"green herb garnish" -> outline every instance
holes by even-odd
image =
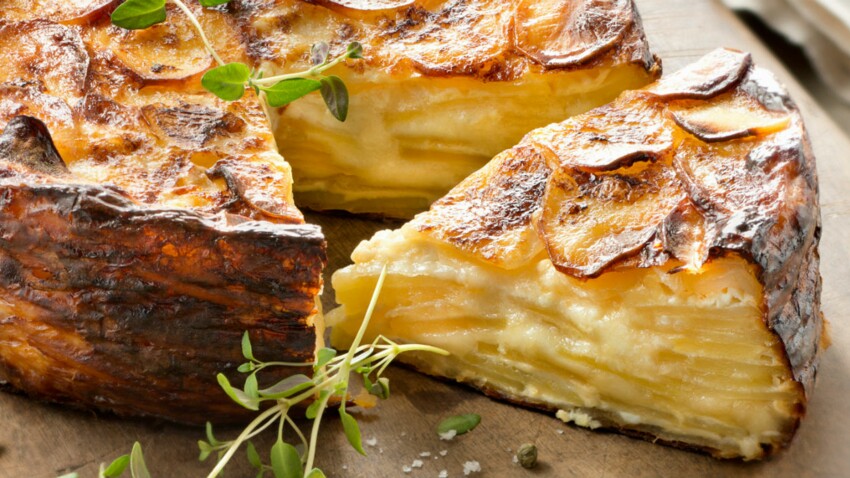
[[[146,466],[142,452],[141,446],[139,442],[135,442],[133,446],[130,454],[121,456],[112,461],[109,465],[102,463],[99,469],[98,478],[117,478],[121,476],[129,466],[132,478],[151,478]],[[71,472],[57,478],[79,478],[78,472]]]
[[[349,43],[345,52],[334,58],[329,58],[329,46],[323,42],[313,45],[311,49],[311,67],[305,71],[267,77],[260,71],[254,71],[242,62],[225,63],[212,46],[196,17],[182,0],[168,0],[183,12],[198,33],[205,47],[218,65],[205,73],[200,82],[207,91],[226,101],[236,101],[243,96],[246,88],[252,88],[273,107],[280,107],[318,90],[331,114],[340,121],[345,121],[348,113],[349,96],[346,86],[338,76],[326,76],[322,73],[348,59],[362,59],[362,45],[356,42]],[[166,0],[127,0],[114,10],[111,19],[114,25],[131,30],[144,29],[165,21],[167,16]],[[200,0],[201,6],[210,7],[226,4],[230,0]]]
[[[472,430],[479,425],[481,419],[480,415],[472,413],[454,416],[443,420],[437,427],[437,433],[440,435],[445,435],[453,432],[457,435],[464,434]]]
[[[166,21],[166,15],[165,0],[128,0],[116,8],[113,12],[111,16],[112,23],[123,28],[132,30],[139,29],[144,29],[162,22]]]
[[[231,399],[246,408],[257,411],[264,402],[271,402],[234,440],[222,441],[215,437],[212,424],[206,423],[205,440],[198,440],[200,461],[205,461],[215,452],[217,461],[208,478],[218,477],[240,446],[245,445],[248,461],[257,471],[257,478],[269,472],[276,478],[324,478],[325,474],[314,465],[318,436],[321,420],[332,399],[339,404],[338,411],[346,438],[355,450],[366,456],[359,426],[354,416],[346,410],[351,371],[360,376],[367,391],[383,399],[389,397],[389,380],[381,375],[399,354],[412,351],[430,352],[448,356],[446,351],[432,346],[417,344],[398,344],[380,335],[371,344],[361,345],[386,275],[386,265],[380,275],[362,323],[349,350],[341,356],[332,348],[323,348],[317,351],[315,361],[310,363],[264,362],[255,358],[248,331],[242,337],[242,355],[248,361],[239,366],[238,371],[249,374],[242,389],[234,387],[222,373],[217,376],[220,385]],[[131,454],[116,459],[106,470],[117,474],[101,474],[99,478],[118,477],[129,464],[134,478],[150,478],[145,465],[140,446],[137,441]],[[312,378],[302,374],[293,375],[265,388],[259,388],[256,373],[266,368],[313,366],[314,373]],[[265,463],[250,439],[275,425],[277,430],[277,438],[269,453],[270,463]],[[305,413],[313,422],[308,438],[288,414],[296,404],[312,400]],[[476,414],[477,420],[472,426],[468,417],[459,424],[457,434],[469,431],[481,420]],[[296,437],[301,450],[286,441],[288,433]]]
[[[242,432],[236,439],[229,441],[218,441],[213,434],[211,425],[207,424],[207,441],[199,440],[202,461],[214,452],[219,454],[219,459],[208,477],[215,477],[220,473],[239,447],[245,444],[249,462],[261,473],[271,470],[276,478],[303,477],[319,478],[325,476],[314,464],[318,433],[322,417],[332,399],[339,403],[338,411],[345,435],[352,447],[365,456],[359,425],[355,418],[346,408],[351,371],[359,374],[367,391],[381,398],[389,397],[389,380],[382,375],[388,365],[402,352],[421,351],[447,355],[445,350],[425,345],[410,344],[400,345],[380,335],[370,345],[360,345],[376,304],[386,273],[383,268],[362,324],[348,352],[340,356],[334,349],[326,348],[318,350],[314,363],[262,362],[254,357],[247,331],[243,338],[243,355],[247,361],[238,368],[241,372],[250,373],[241,390],[233,386],[222,373],[218,375],[219,382],[230,398],[248,409],[259,410],[263,402],[272,402]],[[258,388],[256,374],[263,368],[281,366],[312,366],[314,370],[313,377],[297,374],[266,388]],[[248,440],[277,423],[278,438],[271,450],[271,465],[264,464],[256,450]],[[289,415],[289,411],[297,404],[312,400],[306,411],[307,418],[314,421],[308,437],[299,429]],[[285,441],[285,431],[291,431],[303,447],[302,453]]]

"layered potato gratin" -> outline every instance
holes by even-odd
[[[214,9],[190,6],[225,61],[246,63],[271,74],[298,71],[308,65],[311,44],[328,40],[334,56],[352,40],[363,43],[363,59],[336,68],[351,92],[349,121],[336,122],[316,94],[272,111],[250,89],[240,101],[224,102],[203,90],[200,79],[215,63],[183,12],[169,3],[167,22],[133,32],[110,24],[118,0],[7,0],[0,16],[0,382],[32,396],[85,408],[192,423],[240,421],[247,412],[218,390],[216,372],[235,377],[242,333],[248,329],[255,355],[308,364],[323,345],[324,323],[318,306],[327,247],[320,229],[305,223],[292,194],[306,207],[404,217],[433,206],[400,229],[381,232],[354,250],[354,265],[335,273],[334,285],[342,307],[332,312],[334,346],[347,346],[358,327],[379,272],[388,263],[389,276],[367,335],[435,345],[452,352],[446,359],[413,355],[409,362],[425,372],[469,383],[493,395],[555,412],[561,419],[592,428],[609,428],[726,457],[761,458],[789,442],[805,410],[824,341],[817,248],[820,228],[814,160],[798,111],[774,77],[741,53],[723,49],[645,88],[659,73],[631,1],[467,0],[235,0]],[[626,89],[614,102],[563,122],[544,125],[608,102]],[[281,369],[277,374],[311,373],[307,368]]]
[[[784,446],[793,436],[811,393],[820,350],[824,347],[817,251],[820,229],[815,165],[799,112],[771,73],[752,65],[749,54],[719,49],[690,66],[641,90],[626,92],[611,104],[529,133],[518,145],[506,150],[401,229],[380,232],[353,251],[354,265],[336,272],[332,281],[341,307],[329,313],[333,345],[344,347],[358,328],[378,273],[386,263],[388,276],[365,339],[381,334],[392,340],[433,345],[451,352],[449,357],[414,356],[406,360],[424,372],[465,382],[497,397],[556,412],[559,418],[585,427],[613,429],[670,444],[704,450],[718,457],[758,459]]]

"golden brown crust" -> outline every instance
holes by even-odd
[[[816,172],[812,153],[799,112],[772,74],[751,65],[749,54],[718,49],[693,65],[642,90],[626,93],[611,104],[572,119],[530,132],[517,147],[504,152],[415,219],[412,225],[433,238],[448,243],[484,261],[509,269],[523,263],[506,263],[489,244],[497,244],[506,251],[531,247],[523,243],[534,229],[557,269],[578,278],[591,278],[619,268],[668,266],[672,274],[684,268],[698,269],[704,262],[729,254],[741,255],[757,265],[764,290],[765,324],[780,337],[793,376],[807,396],[812,390],[821,344],[823,321],[820,311],[820,282],[817,247],[820,227]],[[511,177],[523,168],[506,169],[494,166],[527,161],[529,148],[548,162],[549,170],[533,178],[536,189]],[[525,211],[514,211],[491,203],[509,197],[522,198]],[[498,195],[481,195],[491,183],[504,187]],[[517,227],[515,217],[531,217]],[[481,211],[487,211],[487,221],[480,220]],[[537,192],[545,184],[545,194]]]
[[[306,224],[292,201],[290,168],[278,154],[265,114],[253,91],[237,102],[224,103],[202,89],[198,78],[213,62],[178,10],[169,9],[169,22],[144,31],[130,32],[111,26],[107,13],[117,2],[56,2],[56,19],[65,23],[30,18],[47,10],[35,8],[28,12],[21,5],[44,5],[18,0],[0,13],[0,120],[0,343],[0,379],[34,397],[127,415],[148,415],[187,423],[228,422],[244,418],[247,411],[230,401],[217,384],[215,374],[222,371],[235,379],[235,367],[242,361],[239,344],[242,333],[249,330],[258,356],[296,362],[312,362],[316,344],[316,299],[322,287],[321,273],[327,259],[320,228]],[[213,40],[229,62],[245,59],[240,34],[229,15],[196,7],[202,24],[217,34]]]
[[[110,12],[121,0],[79,0],[67,1],[45,0],[5,0],[3,6],[2,18],[13,21],[32,19],[36,11],[40,17],[64,24],[84,24],[98,20]]]
[[[0,130],[15,116],[26,115],[39,118],[47,125],[59,153],[78,182],[115,184],[140,203],[183,206],[214,213],[224,210],[274,221],[290,222],[298,214],[281,214],[292,209],[290,168],[278,155],[265,113],[252,91],[238,102],[227,103],[204,91],[199,82],[200,73],[210,66],[211,58],[191,30],[181,12],[170,9],[168,22],[143,31],[129,32],[111,25],[106,15],[83,26],[63,25],[40,19],[11,22],[0,19],[0,51],[7,66],[0,74]],[[282,180],[274,184],[258,181],[251,185],[262,190],[236,191],[210,170],[220,158],[246,164],[265,164],[270,174]],[[198,9],[200,21],[217,31],[216,41],[228,60],[244,60],[238,30],[229,23],[233,20],[223,13]],[[257,203],[236,201],[253,192],[255,196],[277,197],[277,204],[255,207]]]
[[[545,190],[546,182],[551,173],[545,154],[549,154],[547,150],[540,151],[531,144],[498,156],[477,173],[470,176],[462,182],[451,192],[433,204],[432,213],[418,216],[417,226],[444,241],[448,242],[487,260],[509,269],[525,263],[541,250],[531,227],[533,218],[538,209]]]
[[[184,423],[231,422],[247,415],[220,390],[214,376],[221,371],[236,379],[235,366],[242,362],[239,343],[243,332],[249,329],[257,357],[296,362],[312,362],[316,339],[313,317],[316,313],[315,298],[319,292],[326,245],[318,227],[307,225],[280,225],[250,221],[234,225],[186,210],[141,208],[118,193],[99,186],[54,184],[5,186],[0,191],[0,226],[4,232],[0,250],[0,283],[3,289],[4,312],[0,318],[0,379],[34,397],[127,415],[150,415]],[[282,370],[283,375],[300,371]]]
[[[538,72],[632,63],[643,65],[647,70],[658,71],[659,65],[649,52],[638,15],[631,0],[602,1],[590,0],[577,2],[558,0],[485,0],[333,1],[278,0],[263,2],[241,0],[230,3],[227,8],[239,17],[248,41],[250,54],[257,60],[268,60],[286,69],[305,66],[310,43],[329,40],[333,51],[342,51],[346,43],[355,40],[364,44],[364,61],[350,65],[359,71],[376,70],[398,77],[424,76],[428,77],[469,76],[488,81],[512,81],[530,71]]]

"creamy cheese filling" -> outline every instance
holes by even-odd
[[[741,258],[717,259],[696,272],[667,273],[668,268],[634,269],[604,274],[596,279],[581,281],[561,273],[542,255],[516,270],[506,270],[467,257],[450,246],[432,241],[407,226],[397,231],[382,231],[354,252],[355,265],[337,272],[333,278],[338,301],[344,306],[329,313],[333,345],[346,346],[356,332],[382,265],[389,262],[389,273],[366,339],[380,333],[394,340],[432,344],[452,352],[450,357],[413,356],[411,362],[424,371],[468,382],[532,404],[561,410],[559,418],[592,428],[605,425],[647,432],[664,439],[712,448],[721,456],[759,457],[763,445],[776,444],[787,427],[792,427],[801,391],[788,372],[780,343],[762,322],[761,289],[753,267]]]
[[[349,118],[343,123],[336,120],[327,112],[320,95],[310,95],[281,109],[275,119],[278,144],[283,155],[293,168],[296,195],[300,206],[318,209],[343,209],[359,213],[378,213],[407,218],[427,207],[470,173],[482,166],[497,153],[514,145],[530,130],[589,110],[613,100],[621,91],[643,87],[652,79],[640,65],[624,65],[618,67],[527,75],[514,82],[489,82],[463,77],[394,79],[386,75],[343,73],[350,95]]]

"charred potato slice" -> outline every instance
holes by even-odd
[[[755,99],[745,94],[738,95],[729,95],[726,99],[708,104],[692,103],[670,108],[671,115],[678,125],[704,142],[721,142],[744,137],[762,135],[783,130],[791,119],[785,112],[771,112]]]
[[[632,3],[628,0],[595,0],[584,2],[577,2],[570,0],[524,0],[518,3],[515,29],[517,47],[540,64],[553,66],[580,63],[602,53],[611,48],[625,36],[629,18],[634,15]]]
[[[669,166],[661,162],[650,163],[642,162],[632,166],[627,170],[599,174],[563,169],[549,178],[540,221],[540,233],[553,264],[561,271],[580,277],[591,277],[597,275],[614,262],[636,253],[654,238],[667,217],[686,199],[679,185],[679,180]]]
[[[53,21],[66,24],[83,24],[97,21],[109,12],[111,8],[118,4],[120,0],[69,0],[65,1],[49,0],[4,0],[2,17],[12,21],[27,20],[33,18],[33,14],[37,12],[44,18]]]
[[[413,223],[418,230],[492,262],[506,268],[512,268],[526,262],[540,251],[541,244],[535,239],[534,219],[543,196],[550,170],[545,156],[552,153],[529,146],[504,152],[460,184],[448,195],[439,200],[432,206],[433,214],[419,216]]]
[[[87,31],[87,40],[95,50],[111,52],[120,63],[148,82],[186,81],[196,79],[215,64],[214,59],[206,49],[201,39],[181,10],[168,4],[168,21],[140,30],[127,30],[114,26],[109,22],[100,22]],[[203,28],[210,33],[209,37],[216,50],[231,60],[242,60],[244,48],[240,43],[239,33],[229,17],[219,12],[195,7],[195,12]]]

